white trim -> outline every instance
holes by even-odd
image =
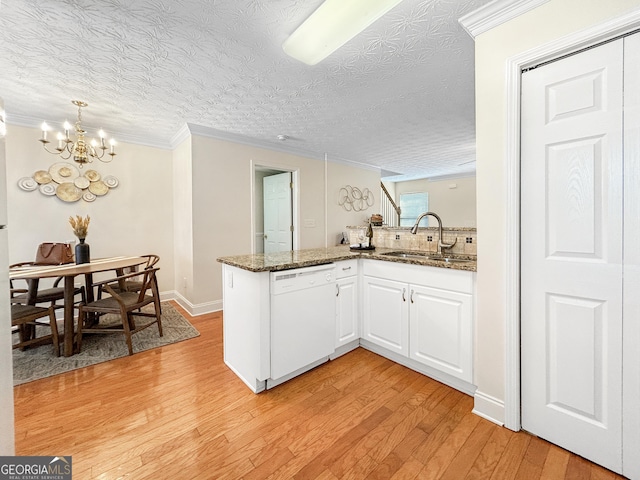
[[[459,23],[471,37],[475,39],[478,35],[492,29],[548,2],[549,0],[495,0],[465,15],[459,19]]]
[[[432,182],[437,181],[441,181],[457,179],[464,178],[476,177],[476,172],[474,169],[473,171],[457,173],[455,174],[450,174],[430,177],[426,177],[426,180]]]
[[[258,139],[244,135],[219,130],[195,124],[189,123],[187,124],[191,134],[230,142],[260,148],[271,150],[284,153],[288,153],[318,160],[323,160],[325,154],[319,154],[316,152],[294,147],[290,145],[286,145],[286,142],[293,142],[291,139],[285,141],[275,140],[272,142],[265,140]]]
[[[117,142],[128,143],[166,150],[175,150],[181,143],[192,135],[196,135],[269,150],[303,157],[316,160],[327,160],[332,163],[379,172],[382,171],[380,167],[342,158],[295,147],[285,142],[275,143],[246,136],[222,131],[211,128],[190,123],[186,123],[170,139],[166,141],[124,132],[114,131],[110,133]],[[32,117],[11,115],[6,118],[7,125],[12,125],[39,129],[43,120]],[[86,124],[86,128],[98,130],[98,128]]]
[[[108,134],[114,138],[117,143],[129,143],[167,150],[172,150],[173,147],[169,140],[163,140],[141,135],[133,135],[129,132],[113,131],[109,130]],[[7,124],[12,125],[39,129],[43,119],[33,117],[17,115],[7,115]],[[86,124],[82,126],[89,131],[93,130],[97,132],[101,128],[90,124]]]
[[[520,73],[522,69],[572,53],[582,49],[625,34],[637,29],[640,24],[640,11],[636,11],[573,34],[568,35],[510,58],[506,63],[506,134],[505,153],[506,189],[504,193],[506,205],[505,230],[506,246],[505,277],[507,293],[505,307],[505,427],[517,431],[521,428],[520,395],[520,322],[519,311],[520,297],[519,284],[520,278],[519,259],[520,233],[519,228],[520,208]]]
[[[185,123],[175,134],[170,141],[171,150],[175,150],[180,144],[191,136],[191,132],[189,128],[188,124]]]
[[[422,374],[459,391],[473,397],[476,391],[476,386],[463,380],[457,378],[398,353],[387,349],[362,338],[360,338],[360,347],[384,357],[392,361]]]
[[[496,398],[476,390],[474,397],[474,408],[471,412],[483,418],[501,426],[505,424],[500,419],[504,418],[505,413],[504,408],[504,402]]]
[[[256,172],[266,168],[270,170],[275,170],[284,173],[291,173],[291,180],[294,187],[291,194],[292,206],[292,220],[294,228],[292,242],[292,250],[298,250],[300,247],[300,232],[301,228],[300,207],[301,196],[300,189],[300,169],[269,162],[262,162],[251,158],[250,163],[250,192],[249,190],[251,208],[250,217],[251,226],[250,230],[250,234],[253,241],[251,248],[251,253],[256,255],[255,237],[256,239],[255,222],[256,211],[255,182]]]
[[[219,140],[261,148],[282,153],[290,154],[312,159],[324,161],[326,156],[329,162],[333,163],[342,164],[358,168],[380,171],[380,167],[366,164],[322,153],[295,147],[290,144],[295,140],[289,139],[283,142],[278,139],[278,143],[262,140],[239,134],[230,133],[199,125],[188,123],[187,125],[191,134]]]
[[[197,316],[223,310],[223,300],[217,300],[200,304],[193,304],[178,292],[174,290],[169,292],[161,293],[161,300],[174,300],[192,316]]]

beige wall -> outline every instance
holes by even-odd
[[[191,158],[192,154],[191,137],[189,137],[176,147],[173,153],[172,171],[173,175],[173,195],[174,229],[173,233],[174,249],[174,284],[173,288],[184,307],[188,306],[187,298],[193,290],[193,246],[192,242],[193,234],[193,225],[192,202],[193,195]]]
[[[476,126],[477,148],[477,225],[479,234],[477,288],[478,297],[477,314],[475,380],[479,392],[500,402],[505,399],[505,321],[506,253],[505,233],[510,226],[506,222],[506,147],[507,143],[505,66],[507,59],[567,35],[587,29],[640,7],[638,0],[618,0],[611,2],[596,0],[552,0],[545,4],[476,38]]]
[[[404,193],[428,192],[429,210],[439,215],[445,227],[476,227],[476,180],[474,176],[454,179],[434,181],[424,179],[395,183],[395,196],[394,200],[399,206],[400,202],[400,195]]]
[[[328,180],[327,193],[327,246],[336,246],[336,239],[341,232],[347,231],[346,226],[365,225],[372,214],[380,213],[380,171],[360,168],[338,163],[329,162],[327,164],[327,176]],[[361,211],[347,211],[338,204],[340,189],[348,185],[362,190],[369,189],[373,197],[373,205]]]
[[[356,219],[354,214],[344,214],[334,200],[341,185],[350,184],[375,189],[380,179],[377,172],[322,161],[192,134],[172,151],[131,144],[119,144],[119,153],[110,164],[96,162],[90,166],[104,175],[111,174],[120,180],[119,186],[94,202],[65,203],[57,198],[45,196],[38,191],[26,192],[17,187],[18,179],[50,166],[58,160],[42,150],[37,129],[10,125],[7,140],[7,170],[9,233],[9,259],[11,263],[33,259],[38,244],[44,241],[69,241],[75,239],[68,223],[69,215],[91,215],[88,240],[93,258],[106,256],[157,253],[161,256],[160,288],[166,295],[175,296],[194,314],[222,308],[221,266],[215,259],[224,255],[246,254],[252,252],[251,189],[254,164],[297,172],[299,197],[298,234],[299,248],[324,247],[327,240],[333,246],[337,234]],[[325,188],[331,190],[331,199],[327,205]],[[379,201],[376,197],[376,203],[366,213],[374,213]],[[328,171],[330,186],[325,186]]]
[[[193,280],[184,297],[195,310],[217,308],[222,306],[221,264],[215,260],[221,256],[246,254],[251,252],[252,232],[251,185],[256,165],[296,172],[299,203],[298,220],[299,249],[324,247],[327,240],[333,246],[336,235],[355,217],[342,214],[332,196],[345,182],[373,189],[379,184],[379,172],[350,167],[329,162],[325,167],[325,162],[299,156],[197,135],[191,135],[192,185],[192,211],[193,231],[192,240],[181,243],[180,248],[188,249],[190,241],[192,247]],[[189,252],[176,251],[176,258],[189,257]],[[327,201],[325,187],[331,192]],[[367,212],[373,212],[376,205]]]
[[[119,186],[93,202],[80,201],[71,203],[64,202],[54,196],[45,196],[37,190],[29,192],[21,190],[17,184],[19,178],[32,176],[36,170],[45,170],[58,161],[57,157],[44,151],[38,140],[40,133],[37,129],[9,125],[6,140],[7,178],[7,200],[9,231],[9,259],[11,263],[34,260],[38,244],[45,241],[61,242],[76,240],[68,221],[69,216],[90,215],[91,221],[86,242],[90,245],[92,258],[125,255],[138,255],[153,253],[160,255],[159,283],[161,291],[173,290],[174,273],[173,250],[173,193],[172,158],[170,151],[138,145],[119,143],[118,154],[111,163],[93,162],[90,167],[103,175],[114,175],[119,181]]]
[[[13,389],[13,374],[11,340],[11,328],[8,292],[9,287],[8,276],[8,255],[6,237],[6,230],[0,230],[0,293],[2,297],[0,301],[0,410],[1,414],[0,419],[0,456],[13,456],[15,453]],[[4,132],[0,130],[0,225],[4,225],[6,221],[6,191],[4,187],[6,183],[5,156],[5,143]],[[0,114],[4,119],[4,106],[3,101],[0,97]]]

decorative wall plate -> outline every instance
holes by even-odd
[[[46,183],[48,184],[44,184],[40,185],[39,189],[42,194],[49,196],[55,195],[57,187],[55,183]]]
[[[34,173],[33,177],[38,184],[47,184],[51,182],[52,181],[52,177],[51,176],[47,171],[43,170],[39,170]]]
[[[56,196],[60,199],[66,202],[75,202],[79,200],[82,196],[82,191],[78,188],[71,182],[66,182],[59,185],[56,190]]]
[[[101,176],[97,171],[93,170],[87,170],[84,176],[92,182],[93,182],[97,181],[101,179]]]
[[[92,182],[87,189],[92,193],[98,196],[100,196],[104,195],[108,193],[109,187],[102,181],[100,180]]]
[[[25,191],[31,191],[35,190],[38,186],[37,182],[32,178],[30,177],[23,177],[18,180],[18,187]]]
[[[90,183],[89,179],[84,176],[79,176],[81,177],[76,178],[73,183],[79,188],[81,189],[85,189],[89,187]]]
[[[67,182],[72,182],[75,178],[79,177],[79,170],[74,166],[70,164],[64,162],[60,162],[53,165],[49,168],[49,173],[53,181],[60,184]]]
[[[118,186],[119,182],[117,178],[112,175],[108,175],[103,178],[103,182],[110,188],[115,188]]]
[[[38,189],[45,196],[56,196],[64,202],[75,202],[81,199],[87,202],[94,202],[97,197],[106,195],[110,189],[118,187],[120,181],[113,175],[102,176],[98,171],[91,169],[84,172],[74,165],[66,162],[59,162],[50,166],[48,170],[37,170],[32,177],[23,177],[18,180],[18,187],[25,191],[33,191]]]
[[[88,191],[87,191],[83,194],[82,198],[84,201],[89,202],[93,202],[98,197],[92,193]]]

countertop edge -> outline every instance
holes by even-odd
[[[310,249],[295,252],[305,252],[310,253],[315,251],[324,253],[323,258],[310,258],[277,263],[261,265],[251,263],[247,263],[249,259],[253,260],[261,258],[265,258],[263,254],[236,256],[228,256],[216,258],[217,262],[243,269],[252,272],[272,272],[292,269],[333,263],[339,261],[362,258],[398,263],[449,269],[455,270],[477,272],[477,262],[468,263],[449,263],[437,260],[393,257],[372,251],[366,252],[355,252],[348,250],[341,252],[327,252],[328,249]],[[380,249],[387,251],[391,251],[394,249]]]

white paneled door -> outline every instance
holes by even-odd
[[[624,211],[623,168],[623,82],[624,40],[620,39],[522,74],[521,237],[521,288],[522,424],[524,429],[617,472],[622,472],[623,374],[623,215]]]
[[[293,249],[292,216],[292,201],[291,172],[287,172],[269,176],[263,178],[264,214],[264,253],[269,253],[285,251],[289,251]]]

